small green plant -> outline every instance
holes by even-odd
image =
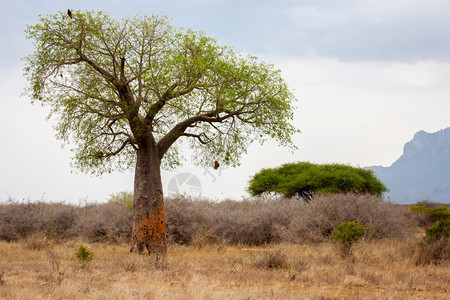
[[[340,244],[340,255],[343,257],[348,257],[351,253],[352,245],[357,242],[360,238],[364,236],[368,228],[365,226],[356,222],[343,222],[336,226],[332,233],[332,239]]]
[[[426,232],[426,238],[434,240],[444,238],[448,238],[450,234],[450,219],[445,219],[447,220],[440,220],[430,227],[426,229],[425,234]]]
[[[430,222],[436,222],[446,220],[450,220],[450,210],[447,206],[431,207],[427,206],[427,204],[422,204],[424,205],[412,205],[410,209],[411,213],[416,214],[423,214],[427,215]]]
[[[79,247],[75,249],[75,251],[74,255],[82,262],[87,262],[91,261],[93,257],[93,253],[92,252],[89,248],[82,245],[79,245]]]

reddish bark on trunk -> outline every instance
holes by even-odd
[[[131,251],[140,254],[150,254],[165,255],[167,250],[164,203],[160,170],[160,160],[156,146],[150,142],[151,145],[140,145],[137,155],[137,160],[135,173],[134,192],[134,208],[132,232],[132,246]]]

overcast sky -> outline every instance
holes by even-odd
[[[78,202],[82,200],[103,202],[112,193],[133,188],[133,172],[117,173],[96,177],[79,173],[70,167],[71,156],[70,147],[61,149],[60,142],[55,139],[52,127],[57,120],[45,121],[48,109],[39,105],[31,105],[28,97],[20,96],[26,84],[22,75],[23,63],[20,59],[34,51],[31,42],[25,39],[25,25],[38,23],[39,16],[72,9],[104,10],[117,18],[129,17],[138,14],[168,14],[175,25],[202,31],[241,53],[252,54],[282,70],[282,75],[298,99],[294,123],[302,132],[293,138],[299,149],[292,153],[272,143],[250,145],[247,156],[242,157],[241,167],[215,170],[198,168],[188,162],[176,172],[163,172],[163,183],[166,195],[185,177],[179,173],[187,173],[199,181],[192,180],[181,188],[181,192],[192,193],[198,186],[203,196],[214,199],[232,198],[239,199],[246,195],[245,188],[249,177],[262,168],[273,167],[292,161],[308,161],[318,163],[336,162],[360,166],[380,165],[389,166],[402,154],[404,144],[413,138],[414,133],[420,130],[434,132],[450,126],[450,1],[442,0],[357,0],[328,1],[250,0],[187,0],[129,1],[0,0],[0,200],[17,199]]]

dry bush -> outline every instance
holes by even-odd
[[[169,243],[184,244],[189,244],[195,241],[198,241],[205,237],[210,230],[214,221],[215,212],[214,211],[214,203],[203,199],[194,200],[183,196],[179,196],[174,198],[169,198],[165,200],[167,236]]]
[[[217,218],[214,224],[214,233],[222,240],[230,244],[260,245],[281,242],[283,239],[283,233],[289,224],[295,212],[295,207],[298,206],[295,202],[289,199],[267,199],[259,198],[251,200],[244,200],[239,202],[233,201],[227,201],[221,202],[216,205],[217,209],[216,214]]]
[[[19,205],[13,202],[9,202],[6,204],[0,204],[0,239],[10,242],[11,241],[16,241],[22,236],[26,236],[29,232],[33,230],[33,223],[24,214],[27,210],[23,208],[23,205]]]
[[[368,227],[367,238],[403,238],[410,234],[411,226],[411,222],[406,209],[376,196],[357,194],[334,194],[330,195],[321,195],[314,198],[308,203],[301,203],[301,209],[296,210],[297,214],[291,221],[286,238],[287,241],[296,242],[319,242],[323,241],[329,237],[333,229],[340,223],[352,221],[358,222]]]
[[[258,268],[267,269],[287,269],[291,267],[288,261],[287,255],[280,250],[279,249],[277,250],[265,250],[262,256],[257,259],[253,262],[253,265]]]
[[[78,209],[78,217],[75,224],[71,229],[72,236],[80,236],[91,242],[119,242],[131,239],[131,232],[132,210],[123,204],[116,202],[109,202],[111,203],[97,204],[90,204]]]
[[[25,237],[30,234],[31,234],[37,230],[36,226],[37,222],[38,214],[36,213],[37,209],[37,205],[32,203],[18,203],[10,201],[9,202],[0,206],[0,239],[8,241],[16,241],[21,238]]]
[[[43,234],[38,232],[27,236],[23,239],[23,242],[27,249],[39,251],[43,249],[48,246],[48,241],[47,239]]]
[[[76,219],[76,207],[62,203],[24,202],[22,203],[11,201],[4,204],[0,204],[0,239],[11,241],[16,241],[21,238],[24,238],[35,233],[39,233],[44,234],[47,238],[56,239],[62,239],[67,237],[68,231],[72,226]]]
[[[251,200],[235,201],[227,200],[219,202],[214,202],[202,199],[197,200],[181,197],[166,199],[167,232],[169,241],[173,243],[184,244],[194,243],[198,245],[214,243],[220,243],[254,245],[260,245],[281,242],[285,230],[294,214],[294,208],[299,204],[289,199],[276,200],[259,198]]]
[[[236,201],[227,200],[218,202],[202,199],[192,199],[181,196],[165,200],[168,241],[172,244],[193,244],[200,246],[208,244],[261,245],[283,242],[318,242],[327,239],[336,225],[345,221],[357,221],[369,228],[367,238],[392,237],[401,237],[407,234],[409,222],[407,209],[373,196],[348,194],[340,195],[317,196],[309,204],[292,199],[259,198]],[[0,240],[14,241],[36,233],[43,234],[47,239],[64,240],[80,237],[90,242],[129,242],[131,236],[132,208],[123,201],[112,201],[101,204],[96,203],[77,206],[59,203],[28,202],[21,203],[11,201],[0,205]]]
[[[43,230],[47,238],[56,239],[63,239],[68,237],[69,231],[74,224],[77,218],[77,211],[76,207],[70,205],[58,203],[51,204],[47,204],[42,207],[41,218],[46,221],[43,221]]]
[[[419,243],[418,250],[416,255],[415,260],[416,265],[424,265],[433,264],[437,265],[449,260],[450,258],[450,247],[449,238],[441,238],[443,239],[429,240],[426,239]]]
[[[110,241],[122,238],[129,238],[131,235],[131,219],[132,211],[119,203],[97,204],[90,204],[83,207],[78,207],[64,203],[22,202],[8,201],[10,202],[0,204],[0,239],[8,241],[16,241],[20,239],[26,239],[31,248],[39,239],[43,237],[57,241],[65,240],[80,236],[85,238],[90,241]]]
[[[258,199],[254,200],[246,200],[238,202],[229,200],[218,202],[214,202],[202,199],[196,200],[180,196],[175,198],[166,199],[167,232],[169,241],[173,243],[184,244],[194,243],[198,245],[214,243],[221,243],[255,245],[259,245],[281,241],[280,227],[289,225],[290,213],[289,207],[279,201]],[[290,204],[291,200],[287,200],[285,204]]]

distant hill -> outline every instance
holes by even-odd
[[[428,133],[424,131],[420,131],[415,134],[413,140],[405,144],[402,156],[389,167],[376,166],[366,167],[375,171],[377,176],[391,191],[387,194],[394,202],[401,203],[414,203],[421,200],[430,200],[435,202],[450,203],[450,127],[434,133]]]

